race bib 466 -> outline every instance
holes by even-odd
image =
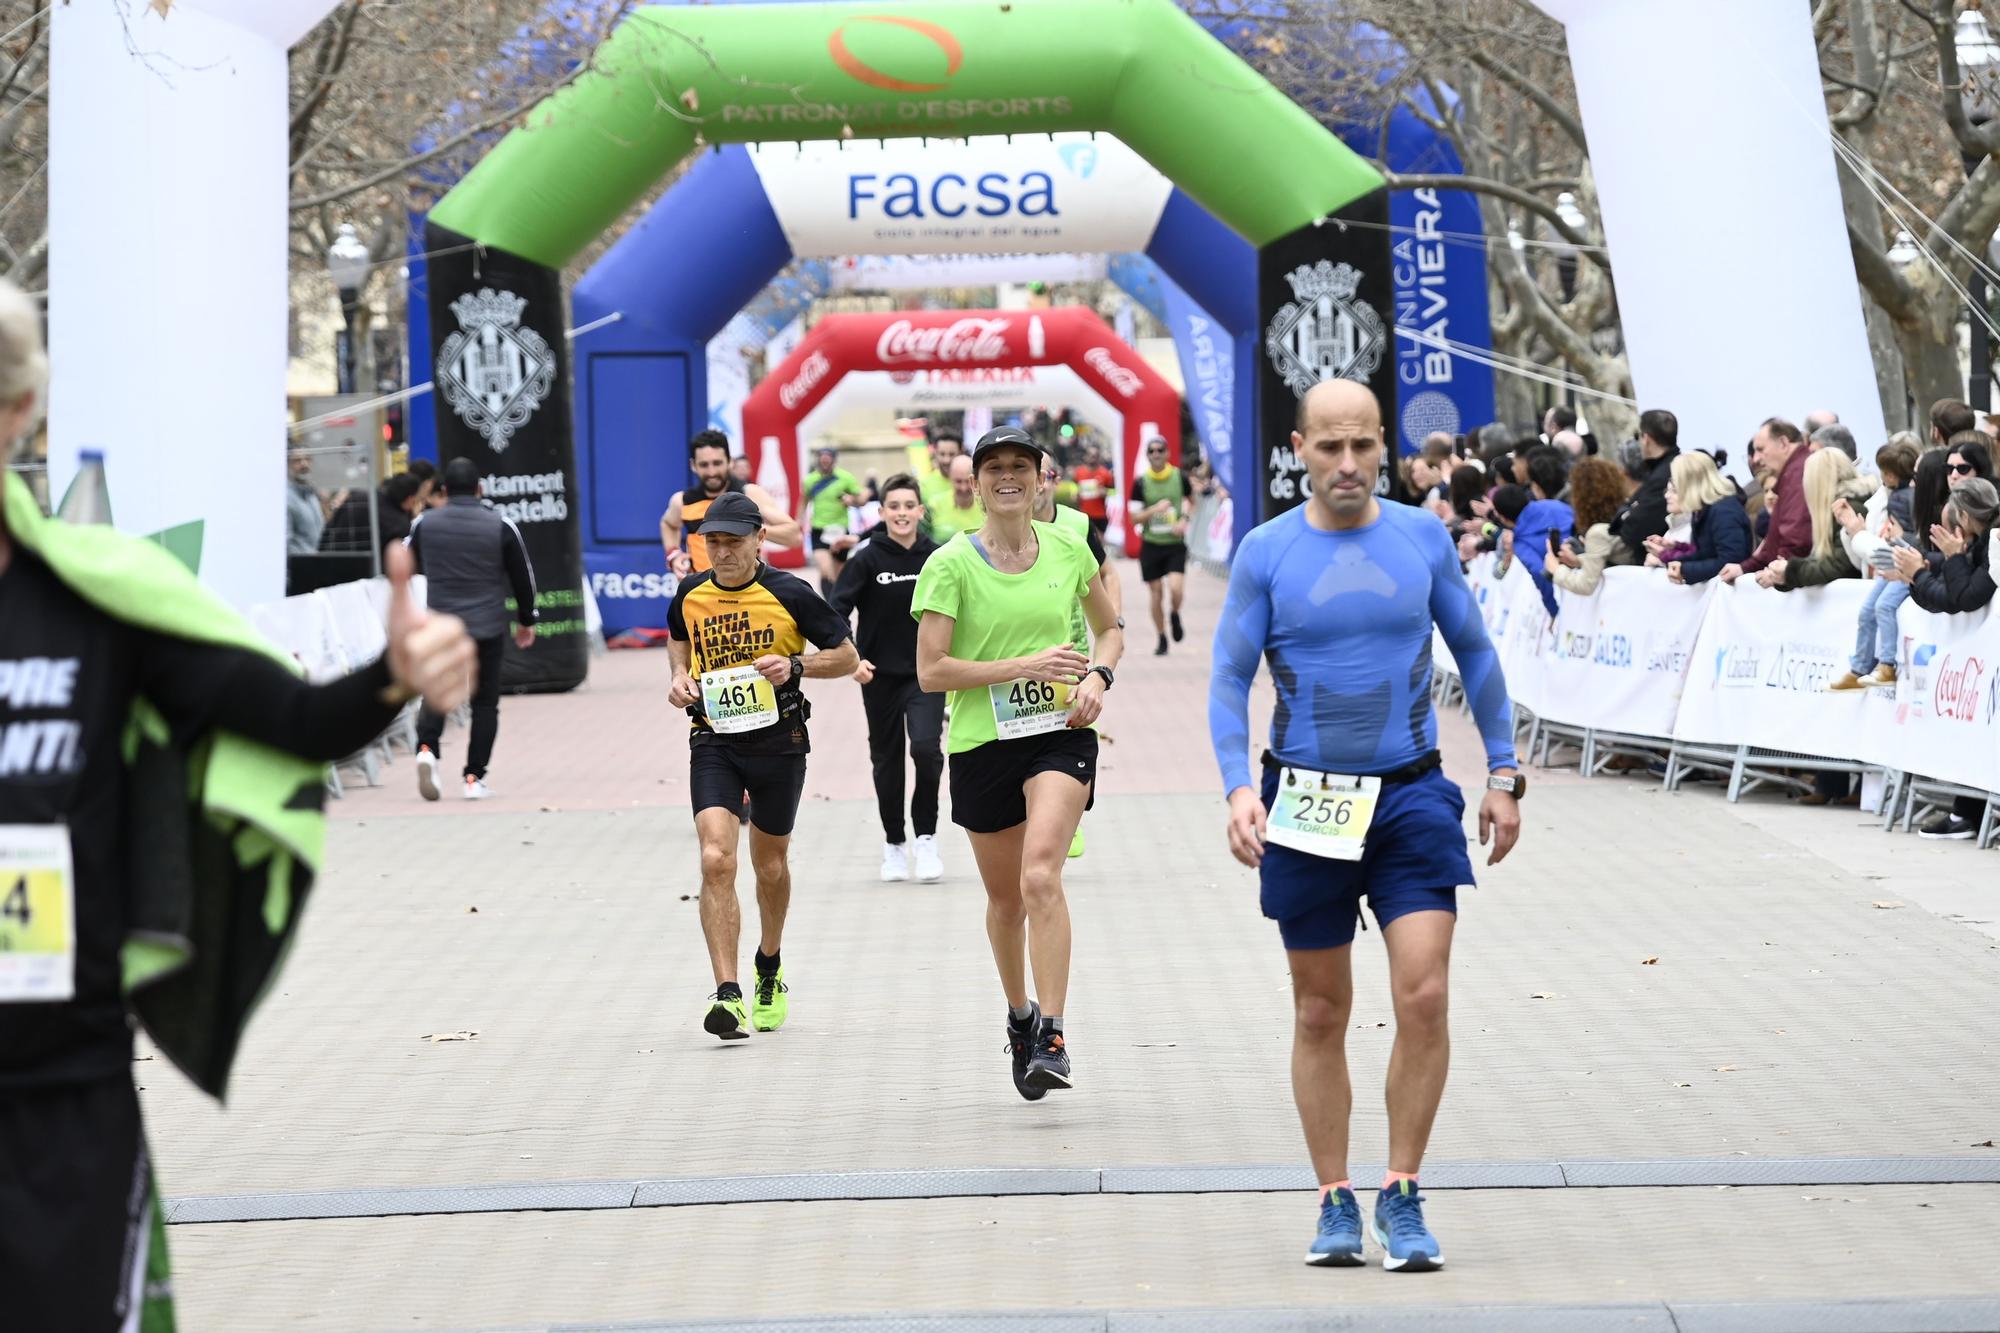
[[[1065,683],[1018,680],[994,684],[988,688],[994,713],[997,739],[1014,739],[1061,730],[1067,726],[1072,686]]]

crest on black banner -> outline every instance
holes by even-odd
[[[448,405],[498,453],[504,451],[514,432],[524,425],[550,392],[557,366],[556,356],[545,339],[533,329],[521,327],[521,316],[528,300],[513,293],[484,288],[458,297],[450,306],[461,327],[445,339],[436,358],[436,382]]]
[[[1296,298],[1280,307],[1266,329],[1265,348],[1274,369],[1297,397],[1322,380],[1340,378],[1368,382],[1376,374],[1387,348],[1387,330],[1381,315],[1367,302],[1356,297],[1363,275],[1350,264],[1324,260],[1295,268],[1285,277]]]

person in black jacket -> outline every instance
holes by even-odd
[[[1954,489],[1944,511],[1943,521],[1931,529],[1931,544],[1943,559],[1917,568],[1911,581],[1911,599],[1923,610],[1947,615],[1981,610],[1995,598],[1996,585],[1990,562],[1988,534],[1992,531],[2000,504],[2000,493],[1991,482],[1975,476]]]
[[[410,531],[422,483],[416,475],[405,472],[386,478],[373,494],[379,540],[383,548],[404,541]],[[370,495],[365,492],[351,492],[334,511],[323,528],[318,547],[321,553],[359,553],[370,550],[369,507]]]
[[[1618,563],[1641,564],[1647,555],[1646,537],[1662,535],[1669,525],[1665,494],[1674,460],[1679,454],[1677,442],[1678,422],[1673,412],[1653,408],[1640,416],[1641,474],[1634,492],[1610,527],[1617,542],[1613,554]]]
[[[917,881],[936,882],[944,873],[935,837],[944,760],[941,743],[945,697],[919,689],[916,676],[917,624],[911,613],[912,595],[924,563],[939,545],[923,532],[924,508],[918,483],[909,474],[897,474],[881,488],[881,524],[848,557],[832,593],[831,606],[842,619],[859,612],[856,640],[861,659],[853,676],[861,683],[875,788],[885,840],[881,876],[888,883],[910,879],[913,859],[904,839],[904,733],[916,775],[908,813],[915,830],[914,868]]]
[[[471,731],[463,777],[464,799],[485,800],[490,794],[483,781],[497,733],[499,691],[508,620],[507,599],[511,590],[517,623],[512,638],[524,650],[534,642],[537,616],[534,574],[521,534],[515,524],[483,502],[477,465],[469,458],[452,459],[443,474],[446,504],[418,516],[405,541],[428,580],[427,603],[430,608],[460,617],[477,646],[478,680],[471,702]],[[445,716],[426,708],[419,712],[417,770],[419,790],[425,801],[439,799],[436,771]]]

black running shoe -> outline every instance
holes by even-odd
[[[1042,1030],[1027,1065],[1026,1081],[1029,1086],[1044,1090],[1072,1088],[1071,1068],[1063,1034],[1055,1031]]]
[[[1031,1085],[1027,1080],[1029,1063],[1040,1021],[1039,1005],[1031,1000],[1029,1017],[1018,1025],[1009,1014],[1006,1023],[1007,1050],[1011,1056],[1013,1079],[1018,1092],[1028,1101],[1038,1100],[1046,1095],[1047,1088]]]
[[[1182,642],[1185,636],[1181,617],[1179,611],[1172,611],[1170,615],[1171,637],[1174,642]]]
[[[1158,637],[1158,643],[1154,655],[1159,656],[1164,656],[1168,654],[1169,650],[1169,641],[1167,635],[1163,634]]]

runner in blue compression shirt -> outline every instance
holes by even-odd
[[[1458,885],[1471,883],[1460,790],[1442,774],[1430,695],[1432,626],[1441,632],[1460,669],[1486,749],[1489,775],[1480,814],[1480,842],[1493,841],[1489,865],[1503,859],[1518,838],[1520,779],[1512,742],[1511,714],[1498,661],[1443,525],[1427,513],[1374,498],[1384,444],[1379,405],[1364,385],[1338,379],[1314,386],[1301,402],[1292,444],[1312,483],[1308,503],[1252,531],[1238,550],[1214,647],[1209,714],[1212,740],[1229,798],[1231,851],[1260,872],[1262,909],[1278,924],[1290,961],[1295,1001],[1293,1083],[1307,1143],[1321,1185],[1319,1230],[1306,1257],[1315,1266],[1363,1263],[1361,1211],[1348,1176],[1348,1117],[1352,1098],[1343,1043],[1352,1004],[1351,945],[1365,896],[1387,946],[1397,1033],[1388,1076],[1389,1168],[1371,1227],[1390,1270],[1421,1271],[1442,1266],[1441,1248],[1425,1226],[1416,1179],[1448,1070],[1447,978]],[[1270,663],[1279,698],[1261,784],[1251,784],[1247,700],[1260,656]]]

